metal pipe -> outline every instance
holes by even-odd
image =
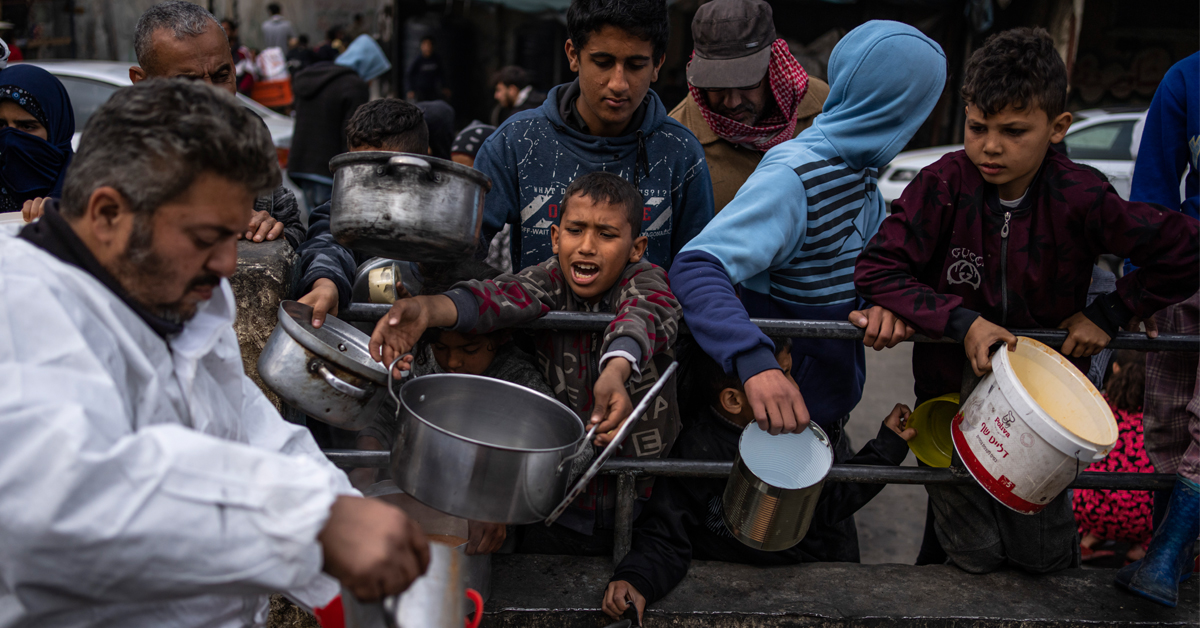
[[[631,549],[634,504],[636,499],[635,483],[636,479],[636,474],[632,472],[617,473],[617,486],[613,556],[613,563],[615,567]]]
[[[833,465],[827,480],[835,482],[902,484],[968,484],[974,481],[967,473],[957,473],[947,468],[846,465]],[[649,476],[711,478],[727,478],[732,468],[732,462],[685,460],[647,460],[624,458],[615,458],[605,462],[601,474],[618,475],[618,492],[621,477]],[[1082,472],[1071,485],[1072,488],[1123,490],[1169,490],[1174,486],[1175,476],[1169,474],[1095,472]],[[325,455],[340,468],[374,467],[387,468],[390,451],[325,450]],[[622,496],[618,493],[618,504]]]
[[[765,334],[797,338],[858,340],[863,337],[863,331],[848,322],[828,321],[766,319],[751,319]],[[1107,348],[1146,351],[1200,351],[1200,337],[1177,334],[1161,334],[1155,339],[1147,338],[1144,333],[1119,332]],[[537,320],[521,327],[527,329],[550,329],[564,331],[604,331],[614,318],[612,314],[583,312],[550,312]],[[390,306],[385,304],[368,304],[354,303],[339,313],[339,318],[346,321],[375,322],[387,312]],[[1033,338],[1055,348],[1061,347],[1068,333],[1062,330],[1034,329],[1009,329],[1013,334]],[[936,340],[916,334],[909,340],[916,342],[955,343],[955,341],[945,337]],[[685,325],[681,325],[681,333],[690,334]]]

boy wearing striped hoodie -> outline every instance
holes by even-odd
[[[854,340],[799,340],[794,344],[792,374],[800,389],[790,383],[775,360],[773,343],[749,320],[753,317],[842,321],[860,305],[853,284],[854,260],[885,218],[885,204],[876,188],[877,170],[888,163],[908,142],[936,104],[946,81],[946,59],[940,47],[911,26],[889,21],[871,21],[853,30],[835,47],[829,62],[830,92],[822,112],[801,135],[770,150],[730,204],[674,258],[670,282],[698,344],[727,371],[741,380],[758,424],[773,433],[802,431],[812,418],[835,439],[860,397],[865,379],[865,358],[862,345]]]

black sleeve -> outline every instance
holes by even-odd
[[[305,239],[305,233],[300,214],[299,205],[293,193],[285,187],[281,185],[272,192],[271,199],[272,203],[270,211],[273,218],[285,225],[283,235],[295,250]]]
[[[819,501],[827,503],[825,508],[817,508],[816,514],[821,517],[826,525],[832,526],[851,516],[864,506],[884,488],[886,484],[873,484],[842,482],[826,482]],[[909,450],[906,441],[885,425],[881,425],[877,438],[870,441],[854,456],[844,463],[849,465],[898,466],[903,462]]]
[[[330,203],[326,203],[311,211],[307,239],[299,248],[298,273],[301,278],[298,285],[298,297],[308,293],[317,279],[324,278],[331,280],[337,287],[339,295],[339,308],[346,308],[350,301],[352,284],[357,268],[356,259],[354,253],[336,241],[330,231]]]
[[[697,518],[707,512],[707,504],[713,482],[686,478],[658,477],[650,498],[634,526],[631,550],[617,567],[610,581],[624,580],[628,582],[646,598],[648,604],[655,602],[669,593],[686,576],[692,555],[692,544],[686,529],[700,524]],[[716,480],[716,484],[723,486],[724,480]]]

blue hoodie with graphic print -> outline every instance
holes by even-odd
[[[778,365],[771,341],[750,321],[750,317],[844,321],[859,304],[853,281],[855,259],[885,217],[885,204],[876,187],[878,171],[902,149],[930,113],[941,94],[946,80],[946,59],[939,45],[910,26],[890,21],[871,21],[851,31],[836,45],[829,62],[830,94],[813,125],[795,138],[770,150],[730,204],[678,255],[671,269],[672,289],[682,304],[686,322],[702,348],[742,381]],[[825,427],[847,415],[859,401],[865,381],[865,357],[861,341],[803,339],[793,344],[793,372],[813,421]],[[741,300],[733,287],[740,286]]]
[[[621,137],[602,137],[584,134],[564,122],[559,105],[565,90],[578,91],[577,82],[553,87],[541,107],[516,114],[507,120],[482,144],[474,166],[492,179],[493,189],[486,195],[482,238],[487,242],[507,224],[513,225],[512,243],[514,270],[536,265],[552,257],[550,226],[558,222],[560,201],[567,186],[578,177],[593,171],[609,171],[635,184],[644,197],[642,232],[649,240],[645,259],[666,269],[680,249],[706,226],[714,214],[712,184],[701,144],[688,129],[669,117],[659,97],[652,90],[647,93],[643,120],[636,130]]]

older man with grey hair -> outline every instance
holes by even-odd
[[[153,6],[142,14],[136,26],[134,45],[139,66],[130,67],[129,76],[134,83],[150,78],[185,78],[203,81],[236,94],[234,62],[225,31],[213,15],[201,7],[185,0],[173,0]],[[282,234],[294,248],[305,239],[297,199],[287,187],[279,186],[256,199],[255,215],[243,237],[258,242],[277,239]]]
[[[327,605],[343,585],[360,598],[376,599],[403,591],[428,565],[428,545],[418,526],[392,505],[358,496],[343,473],[326,460],[305,428],[285,422],[245,373],[232,324],[236,310],[228,278],[236,268],[237,236],[245,231],[256,195],[278,185],[279,174],[267,129],[229,95],[196,82],[153,80],[120,90],[90,118],[67,176],[61,204],[50,200],[41,221],[0,231],[0,528],[0,626],[162,628],[263,626],[268,612],[267,594],[279,590],[312,609]]]

